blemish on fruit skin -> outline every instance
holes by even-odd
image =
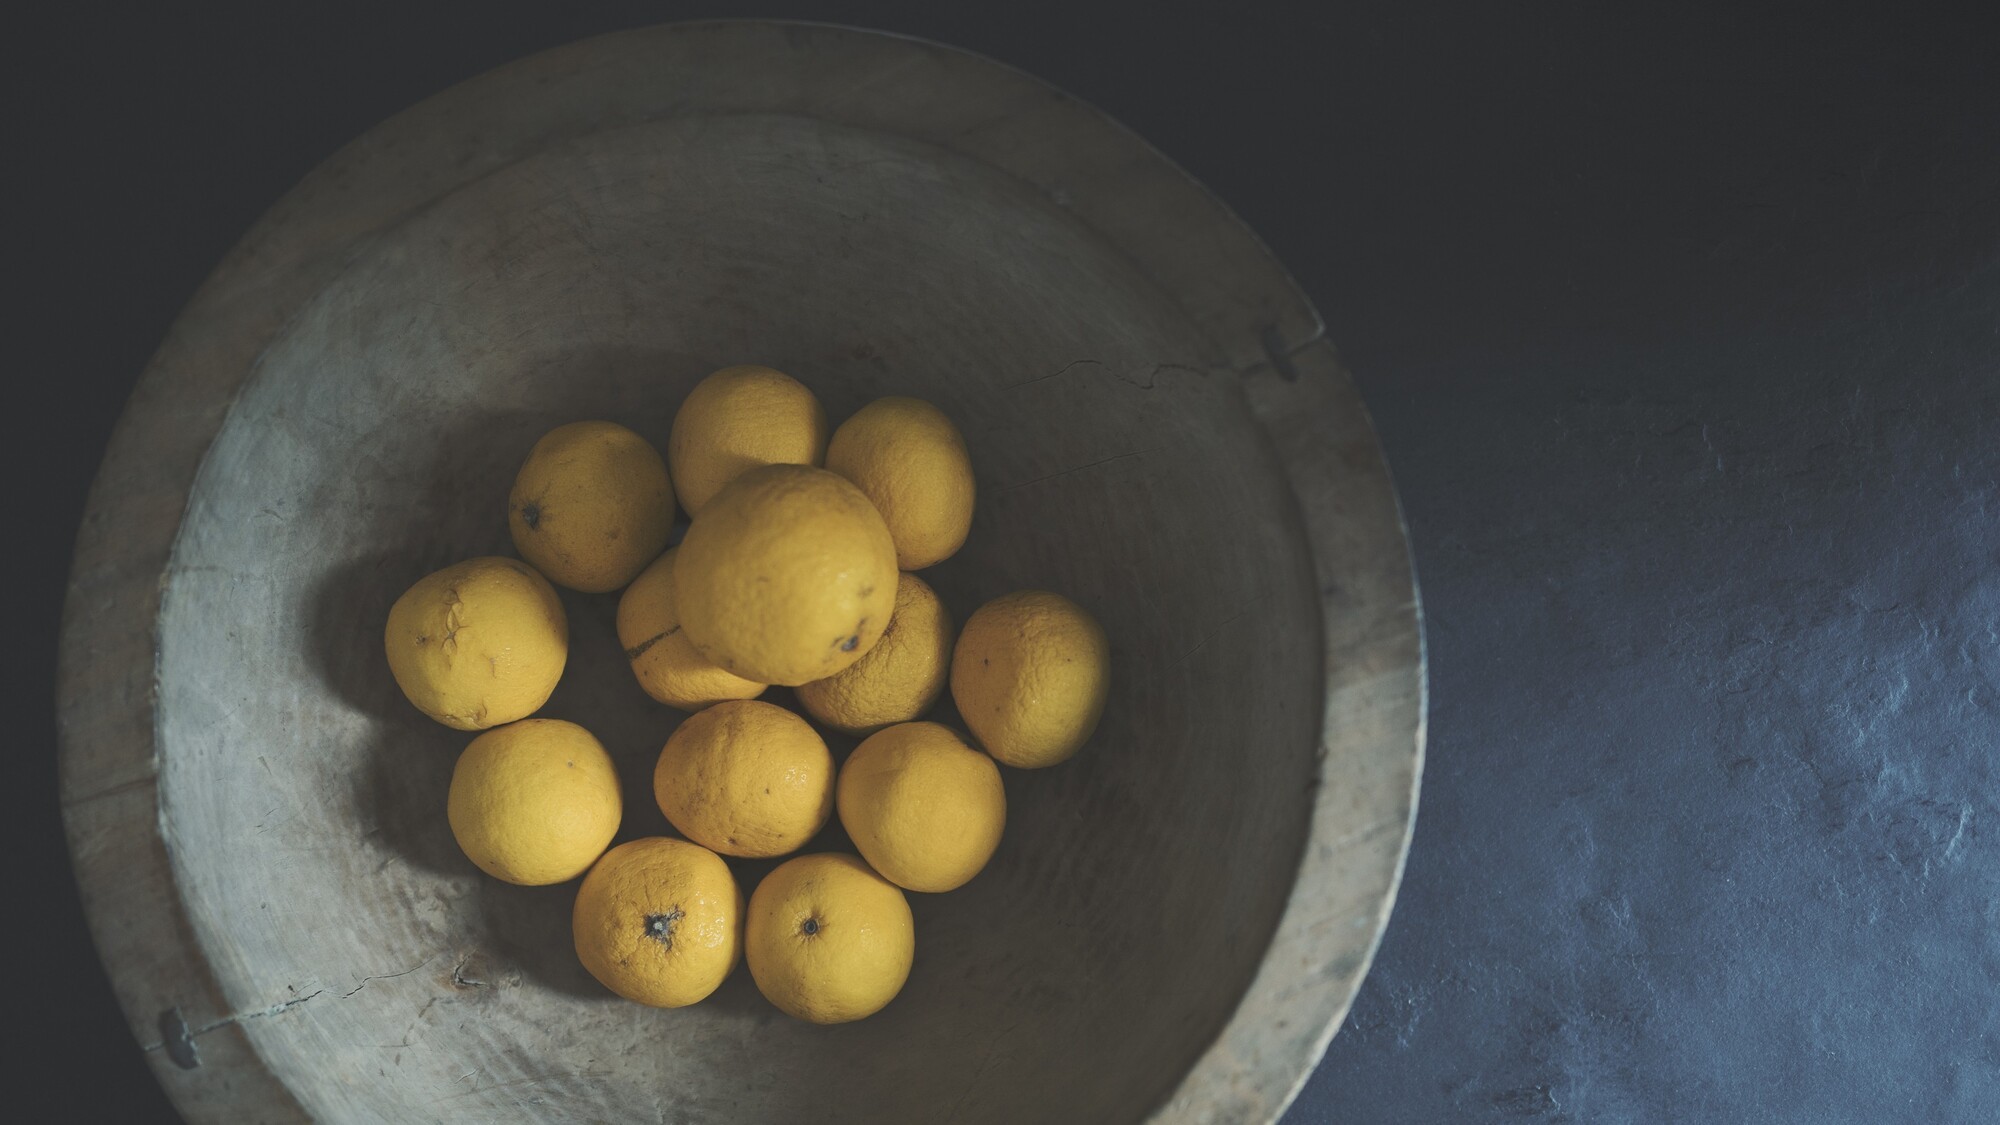
[[[536,502],[528,502],[521,507],[521,516],[524,523],[530,530],[538,530],[541,514],[541,510]]]
[[[870,619],[864,615],[856,624],[854,633],[847,638],[836,643],[842,652],[853,652],[859,645],[859,633],[865,630]]]
[[[679,631],[680,627],[678,625],[673,628],[658,634],[624,650],[628,659],[636,660],[655,644]]]

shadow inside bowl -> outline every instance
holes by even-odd
[[[612,995],[588,973],[575,953],[570,918],[580,880],[547,886],[532,887],[516,886],[492,879],[483,879],[477,892],[485,931],[481,945],[496,964],[512,968],[533,983],[569,995],[584,998],[608,998]]]

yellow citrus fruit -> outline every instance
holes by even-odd
[[[972,520],[976,488],[968,452],[960,431],[943,412],[930,403],[914,398],[893,396],[876,400],[855,413],[834,432],[826,453],[825,467],[855,483],[880,510],[895,540],[900,568],[920,570],[954,555],[965,542]]]
[[[622,814],[621,792],[614,764],[598,740],[575,723],[550,719],[526,719],[482,733],[464,749],[454,768],[447,799],[448,820],[461,850],[484,872],[509,883],[536,886],[563,882],[582,874],[604,851],[616,833]]]
[[[726,487],[695,518],[678,549],[675,576],[682,627],[698,652],[728,671],[755,682],[796,686],[836,674],[868,654],[886,628],[894,608],[898,575],[893,542],[879,514],[859,489],[835,474],[809,466],[773,465],[750,470]]]
[[[683,1007],[710,996],[733,969],[742,950],[744,899],[724,860],[698,845],[661,836],[632,840],[606,853],[583,880],[572,913],[573,940],[579,959],[592,976],[621,997],[656,1007]]]
[[[893,999],[907,980],[914,954],[914,924],[904,893],[855,857],[833,852],[796,857],[768,873],[751,896],[746,923],[745,954],[754,982],[765,997],[792,1017],[823,1025],[847,1022],[873,1015]]]
[[[1045,591],[1022,591],[1000,597],[981,607],[968,619],[955,646],[951,676],[952,695],[973,737],[1000,763],[1021,768],[1045,767],[1067,760],[1088,740],[1099,720],[1108,695],[1109,647],[1106,635],[1093,617],[1069,599]]]
[[[480,730],[524,718],[540,708],[554,690],[566,662],[568,637],[566,618],[556,592],[540,574],[522,562],[497,556],[471,559],[429,574],[410,587],[391,607],[385,630],[385,646],[392,675],[408,699],[428,716],[459,730]]]
[[[831,677],[798,687],[798,697],[810,715],[824,724],[849,734],[866,735],[891,724],[917,719],[933,705],[947,684],[955,628],[949,614],[927,582],[907,572],[899,577],[892,616],[880,640],[862,659]]]
[[[728,701],[689,716],[668,739],[655,768],[654,787],[657,803],[670,822],[690,839],[724,855],[773,858],[799,849],[824,825],[832,810],[835,769],[831,754],[821,738],[804,719],[776,705],[756,701]]]
[[[696,651],[682,629],[675,596],[674,563],[678,550],[670,548],[636,577],[622,594],[615,619],[618,636],[641,687],[657,701],[691,712],[723,701],[756,698],[767,686],[738,677],[707,660]]]
[[[509,523],[514,543],[521,556],[557,584],[585,592],[605,592],[621,588],[665,548],[675,516],[674,499],[665,464],[653,446],[634,431],[611,422],[588,421],[559,426],[538,440],[518,473],[509,501]]]
[[[900,887],[919,892],[944,892],[962,886],[981,871],[1001,842],[1007,804],[998,768],[991,757],[968,745],[950,728],[929,721],[889,726],[860,743],[842,767],[836,784],[839,818],[861,854],[875,870]]]
[[[765,366],[744,365],[722,368],[702,380],[686,398],[676,414],[669,436],[668,453],[675,488],[690,517],[700,512],[723,487],[749,469],[768,464],[821,465],[828,441],[828,422],[823,408],[811,391],[790,376]]]

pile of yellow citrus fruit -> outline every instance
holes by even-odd
[[[390,609],[385,636],[389,669],[411,703],[440,723],[478,733],[459,757],[449,787],[447,818],[461,850],[482,871],[513,884],[548,885],[583,877],[572,912],[575,949],[585,969],[616,994],[645,1004],[676,1008],[707,998],[743,958],[761,994],[791,1016],[818,1023],[848,1022],[877,1012],[900,992],[914,964],[914,925],[905,892],[947,892],[972,880],[997,851],[1007,814],[998,763],[1027,770],[1064,762],[1092,736],[1107,697],[1109,651],[1105,633],[1088,612],[1057,593],[1019,590],[985,603],[960,628],[919,571],[959,552],[970,532],[977,488],[964,437],[931,403],[897,396],[869,403],[831,433],[820,401],[797,380],[764,366],[736,366],[708,375],[677,410],[663,456],[639,433],[607,421],[576,422],[551,430],[531,448],[513,486],[507,517],[519,558],[477,557],[421,578]],[[615,629],[639,688],[657,701],[690,713],[666,740],[653,774],[653,798],[682,839],[650,836],[611,847],[624,815],[614,760],[583,725],[533,716],[548,701],[568,662],[568,622],[554,586],[618,597]],[[836,814],[858,853],[800,854],[769,871],[746,899],[726,857],[783,857],[809,845]],[[922,719],[948,688],[966,730]],[[840,764],[815,725],[863,739]],[[804,715],[759,698],[772,684],[792,687]],[[676,547],[677,501],[690,520]]]

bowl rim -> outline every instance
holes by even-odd
[[[227,998],[188,920],[175,875],[171,827],[159,809],[156,728],[157,622],[176,540],[198,468],[263,348],[373,235],[443,194],[572,136],[689,113],[785,112],[913,138],[984,162],[1027,182],[1092,226],[1173,294],[1234,370],[1291,483],[1320,591],[1326,696],[1305,850],[1269,948],[1227,1024],[1149,1119],[1158,1122],[1275,1120],[1297,1094],[1339,1027],[1380,942],[1405,866],[1423,767],[1427,686],[1421,612],[1403,516],[1371,423],[1309,300],[1249,228],[1186,172],[1103,112],[1028,74],[971,52],[896,33],[778,20],[703,20],[614,32],[534,54],[445,89],[376,126],[329,157],[259,218],[196,291],[145,368],[119,418],[87,501],[68,580],[58,658],[59,792],[71,856],[94,941],[129,1023],[169,1096],[189,1120],[307,1120],[305,1110],[267,1067]]]

